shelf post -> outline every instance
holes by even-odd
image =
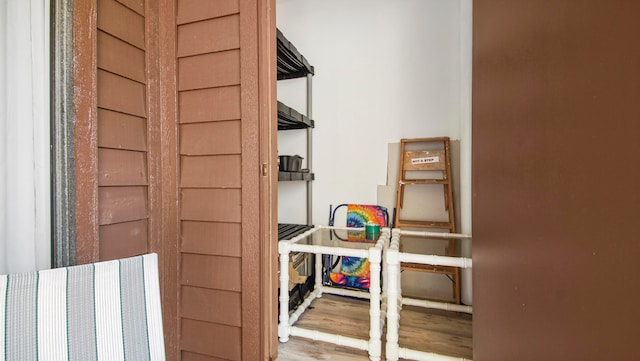
[[[306,113],[308,118],[313,119],[312,112],[312,74],[306,74],[307,84],[307,102],[306,100],[307,109]],[[312,161],[312,134],[313,128],[309,127],[307,130],[307,167],[309,170],[309,172],[313,172]],[[307,224],[312,225],[312,181],[306,182],[307,190],[306,197],[307,195]]]

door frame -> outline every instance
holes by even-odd
[[[276,23],[275,0],[260,0],[258,10],[258,37],[259,79],[258,84],[260,92],[259,99],[260,135],[260,157],[262,177],[260,192],[260,210],[261,254],[262,321],[261,334],[263,359],[268,360],[277,358],[278,342],[277,333],[278,301],[277,297],[278,293],[277,214],[277,177],[278,173],[277,160],[277,113],[276,36]]]

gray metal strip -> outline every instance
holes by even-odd
[[[75,223],[75,182],[74,149],[74,107],[73,88],[74,84],[73,73],[73,6],[74,0],[51,0],[51,35],[52,39],[51,50],[51,100],[52,192],[52,255],[54,267],[63,267],[75,265],[76,244]]]
[[[143,260],[141,256],[137,257],[120,260],[120,283],[121,307],[124,347],[125,360],[150,361],[145,295]]]
[[[313,225],[313,216],[312,212],[313,206],[312,202],[313,183],[312,181],[306,181],[307,191],[306,195],[307,219],[307,225]],[[309,127],[306,131],[307,141],[307,167],[311,173],[313,170],[313,128]],[[313,118],[312,111],[312,74],[307,74],[307,117]]]
[[[68,357],[69,361],[97,361],[97,347],[95,317],[94,267],[92,264],[73,267],[69,267],[67,275],[67,307]]]
[[[8,282],[6,303],[5,360],[38,360],[37,343],[37,290],[38,274],[34,272],[30,273],[17,274],[8,276]]]

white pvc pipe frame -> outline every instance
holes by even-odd
[[[380,278],[383,250],[389,243],[390,232],[389,228],[382,228],[380,237],[375,245],[366,249],[358,249],[299,244],[297,242],[322,229],[351,230],[359,230],[354,228],[323,226],[315,226],[315,227],[289,240],[279,241],[278,250],[280,257],[280,294],[279,298],[280,308],[278,334],[280,342],[287,342],[290,336],[298,336],[320,341],[327,342],[368,351],[370,359],[374,361],[380,361],[382,350],[382,332],[386,318],[386,291],[381,293]],[[293,326],[314,299],[321,297],[323,293],[335,294],[370,299],[370,313],[369,339],[365,340]],[[341,256],[348,256],[368,258],[370,265],[370,287],[369,292],[355,291],[332,287],[324,286],[322,282],[322,254]],[[303,301],[293,313],[289,316],[289,300],[288,287],[289,279],[288,268],[289,256],[290,252],[302,252],[315,254],[315,285],[313,290]],[[383,272],[387,271],[385,266]],[[386,273],[382,277],[387,277]]]
[[[400,357],[404,359],[432,361],[460,361],[468,359],[454,357],[398,347],[399,312],[403,304],[458,312],[472,313],[472,307],[468,306],[442,302],[437,302],[401,297],[400,262],[406,262],[467,268],[472,268],[472,260],[468,258],[412,254],[399,251],[400,239],[401,235],[410,236],[467,239],[471,239],[471,235],[452,233],[422,232],[393,229],[390,244],[385,249],[385,263],[386,275],[385,288],[388,305],[387,312],[386,359],[392,361],[398,360]]]

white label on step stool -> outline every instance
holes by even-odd
[[[437,163],[440,162],[439,157],[440,156],[432,156],[430,157],[414,158],[410,161],[412,165],[423,164]]]

